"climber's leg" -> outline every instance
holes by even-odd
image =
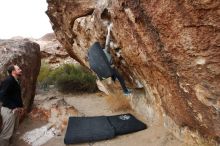
[[[113,70],[113,75],[115,79],[116,77],[119,81],[124,93],[127,93],[128,91],[127,86],[126,88],[125,82],[123,78],[118,72],[115,68],[111,69]]]

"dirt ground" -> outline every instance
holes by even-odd
[[[166,129],[161,125],[156,123],[145,130],[134,133],[124,135],[108,140],[90,143],[76,144],[73,146],[131,146],[183,146],[188,145],[176,138]],[[75,107],[81,115],[86,116],[114,115],[124,113],[132,113],[134,116],[147,124],[142,118],[142,117],[133,111],[125,111],[113,112],[109,106],[104,96],[98,93],[90,94],[77,94],[79,95],[70,94],[64,95],[60,93],[56,92],[47,92],[49,93],[38,94],[35,99],[36,101],[43,100],[47,97],[51,96],[55,96],[60,98],[64,98],[67,103]],[[40,121],[34,121],[27,117],[22,123],[19,128],[11,145],[12,146],[30,146],[22,140],[21,141],[21,136],[26,132],[31,130],[42,126],[46,124],[46,122]],[[61,135],[53,138],[42,146],[65,146],[64,141],[65,129]]]

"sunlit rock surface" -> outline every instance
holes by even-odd
[[[192,1],[188,0],[180,1],[166,1],[162,0],[154,1],[120,0],[78,0],[68,1],[70,0],[57,1],[47,0],[48,4],[47,14],[51,20],[53,29],[59,41],[67,51],[69,55],[83,65],[88,66],[87,53],[89,47],[97,40],[104,46],[108,23],[112,22],[113,26],[111,34],[112,44],[116,49],[112,49],[111,51],[115,64],[120,71],[133,88],[139,85],[143,86],[144,92],[139,93],[134,90],[134,95],[130,97],[134,108],[144,114],[152,123],[156,121],[162,121],[166,127],[173,129],[174,125],[179,125],[179,132],[181,133],[185,127],[198,132],[204,136],[219,139],[220,135],[220,36],[219,32],[220,28],[220,1],[216,0],[201,0]]]

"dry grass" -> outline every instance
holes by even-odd
[[[131,106],[127,98],[120,93],[115,93],[113,94],[107,95],[106,97],[107,103],[111,106],[109,107],[113,110],[111,111],[122,111],[131,110]]]

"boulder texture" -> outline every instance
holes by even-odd
[[[204,136],[210,137],[216,139],[220,139],[220,32],[220,0],[170,0],[166,1],[162,0],[150,0],[146,1],[140,0],[65,0],[59,1],[47,0],[48,4],[47,14],[51,20],[52,26],[57,38],[67,51],[69,55],[83,65],[88,66],[87,57],[88,48],[97,40],[103,45],[107,34],[107,24],[112,22],[111,40],[116,49],[111,50],[115,64],[127,81],[134,87],[138,83],[142,85],[146,94],[145,100],[148,104],[148,109],[154,113],[152,119],[156,120],[163,119],[164,115],[171,119],[180,127],[187,127],[192,130],[197,131]],[[121,56],[117,58],[119,52]],[[134,95],[132,98],[139,97]],[[162,118],[153,118],[158,116]]]
[[[49,66],[58,67],[63,64],[71,63],[75,63],[76,61],[71,58],[66,51],[59,42],[59,41],[56,40],[56,37],[54,33],[48,33],[39,39],[35,40],[34,41],[40,45],[41,57],[42,61],[48,64],[50,64],[51,65]]]
[[[35,94],[36,83],[37,77],[39,73],[41,61],[40,54],[40,48],[38,44],[30,41],[27,39],[19,40],[0,40],[0,81],[4,79],[7,75],[7,67],[11,64],[17,64],[22,70],[23,74],[21,78],[22,96],[23,102],[25,107],[29,109],[30,109],[31,106],[33,102]]]

